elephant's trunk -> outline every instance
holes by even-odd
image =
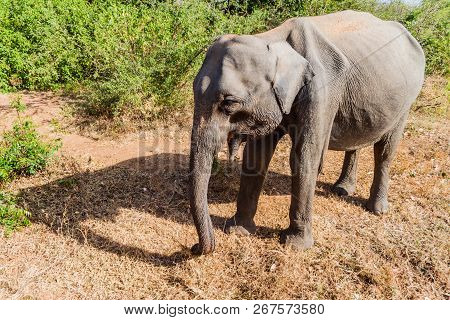
[[[190,164],[189,186],[190,208],[190,212],[193,217],[199,238],[199,243],[192,247],[193,254],[206,254],[212,252],[215,247],[215,242],[211,219],[208,213],[208,206],[207,199],[208,185],[211,173],[213,158],[216,153],[225,141],[228,130],[227,124],[220,124],[219,119],[214,120],[213,115],[208,123],[201,125],[201,120],[194,120],[191,139]]]

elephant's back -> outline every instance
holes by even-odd
[[[374,143],[393,127],[405,113],[408,113],[411,105],[418,95],[423,82],[425,61],[422,49],[418,43],[400,23],[381,20],[368,13],[345,11],[339,13],[311,18],[310,22],[317,28],[325,39],[348,60],[348,65],[339,76],[334,78],[338,86],[331,83],[331,87],[337,87],[341,98],[336,100],[339,106],[334,122],[330,140],[330,148],[340,150],[350,150]]]
[[[365,58],[381,51],[390,55],[391,60],[399,60],[411,57],[418,64],[424,64],[424,54],[419,44],[406,29],[400,23],[393,21],[386,21],[378,18],[369,13],[349,10],[344,11],[321,16],[302,18],[307,20],[311,24],[331,43],[353,62]],[[387,51],[394,49],[401,51],[393,54]]]
[[[301,19],[306,19],[321,31],[322,33],[330,38],[334,38],[336,39],[351,35],[355,36],[369,30],[379,24],[384,22],[384,21],[366,12],[361,12],[350,10],[346,10],[344,11],[338,12],[320,16],[315,16],[303,18]]]

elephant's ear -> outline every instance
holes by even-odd
[[[289,114],[293,103],[297,95],[301,88],[312,80],[314,73],[308,61],[297,52],[286,42],[278,42],[269,45],[269,51],[272,51],[276,58],[276,62],[275,75],[273,79],[273,89],[278,105],[284,114]]]

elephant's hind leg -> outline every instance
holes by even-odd
[[[408,114],[405,114],[394,128],[394,129],[383,136],[381,140],[374,144],[374,159],[375,161],[374,176],[373,182],[370,191],[370,196],[366,205],[366,208],[370,211],[379,214],[386,213],[389,207],[388,200],[389,169],[389,167],[394,157],[398,144],[401,139],[406,122]]]
[[[247,143],[244,149],[240,186],[237,202],[237,211],[235,215],[226,221],[225,228],[225,232],[246,235],[256,232],[256,226],[253,219],[257,209],[257,205],[269,164],[278,142],[284,134],[281,130],[276,130],[271,134],[261,137],[248,139]]]
[[[331,190],[339,196],[344,196],[351,195],[354,193],[356,186],[357,168],[357,164],[358,160],[359,150],[355,150],[351,151],[346,151],[345,154],[342,170],[340,176],[334,185]]]

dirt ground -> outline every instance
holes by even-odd
[[[239,183],[239,170],[226,164],[226,153],[220,153],[221,165],[210,181],[209,207],[215,228],[217,248],[213,254],[200,257],[191,257],[189,249],[198,239],[189,214],[187,196],[187,176],[190,122],[183,127],[162,125],[145,132],[124,134],[114,139],[99,136],[94,138],[81,134],[74,126],[66,125],[64,107],[67,100],[51,93],[22,93],[30,114],[44,135],[61,138],[63,145],[58,158],[46,171],[34,177],[19,179],[7,187],[11,191],[20,192],[24,205],[33,213],[33,224],[7,238],[0,238],[0,299],[445,299],[449,298],[450,229],[449,212],[449,136],[448,99],[435,96],[433,80],[428,79],[425,92],[415,107],[420,111],[411,113],[406,131],[391,170],[390,213],[378,217],[364,210],[363,205],[368,196],[373,170],[372,150],[368,147],[362,151],[358,172],[358,187],[354,196],[340,198],[330,192],[331,185],[338,178],[343,158],[343,152],[327,152],[324,172],[319,178],[314,202],[313,231],[316,246],[302,253],[279,245],[278,232],[288,225],[288,215],[290,182],[288,159],[290,143],[288,138],[283,139],[272,161],[256,216],[257,236],[245,237],[224,234],[222,230],[225,219],[233,215]],[[10,96],[0,94],[0,131],[10,126],[15,114],[7,107]],[[440,115],[432,111],[438,105]]]

